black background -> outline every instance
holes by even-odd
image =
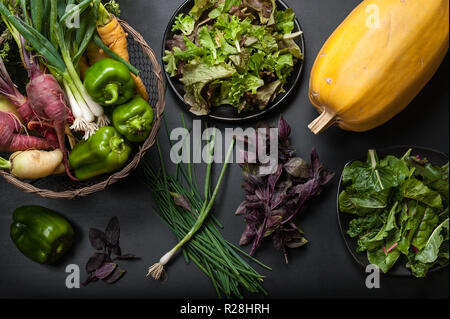
[[[26,194],[1,180],[0,187],[0,298],[216,298],[214,288],[202,272],[194,265],[186,265],[183,258],[178,258],[170,265],[167,282],[155,282],[145,277],[147,267],[155,262],[176,243],[174,236],[152,212],[153,203],[149,192],[140,181],[138,172],[103,192],[88,197],[71,201],[44,199],[34,195]],[[307,99],[309,73],[316,55],[329,35],[360,1],[356,0],[285,0],[295,11],[305,32],[306,50],[305,72],[296,93],[281,111],[291,125],[293,132],[292,142],[300,156],[307,158],[314,145],[325,164],[339,175],[346,161],[361,157],[368,148],[381,148],[394,145],[414,145],[430,147],[448,153],[449,143],[449,125],[448,56],[432,80],[408,108],[384,126],[365,133],[352,133],[333,128],[316,137],[306,127],[317,115]],[[310,205],[309,209],[303,212],[300,220],[310,242],[306,247],[289,252],[290,264],[285,266],[281,253],[274,250],[270,242],[265,243],[257,255],[260,260],[273,267],[272,273],[255,267],[267,276],[264,286],[274,298],[449,298],[449,269],[431,274],[427,279],[419,279],[382,276],[380,289],[367,289],[365,285],[365,272],[350,256],[340,235],[336,218],[336,193],[338,176],[320,198]],[[76,245],[58,266],[41,266],[30,261],[20,254],[8,237],[12,211],[23,204],[39,204],[62,212],[76,227]],[[123,252],[133,252],[142,257],[139,261],[121,263],[128,271],[125,277],[113,286],[98,282],[85,288],[68,290],[65,286],[65,266],[72,263],[80,265],[84,279],[84,264],[93,252],[88,240],[88,229],[92,227],[103,228],[113,215],[119,216],[122,230],[121,239]],[[138,30],[159,55],[163,34],[168,21],[182,0],[121,0],[122,17]],[[240,167],[232,164],[215,206],[215,212],[225,227],[223,231],[225,238],[237,243],[244,226],[242,218],[233,216],[234,211],[243,198]],[[192,118],[175,99],[173,93],[168,90],[166,113],[171,128],[180,126],[179,113],[184,112],[189,125]],[[274,124],[280,115],[273,112],[266,120]],[[168,143],[163,143],[165,158],[169,164]],[[147,157],[152,160],[157,156],[156,149],[151,149]],[[166,135],[161,131],[161,141],[166,141]],[[253,299],[262,296],[248,295]]]

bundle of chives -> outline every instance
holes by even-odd
[[[155,279],[163,276],[163,270],[160,266],[165,264],[181,246],[186,262],[192,261],[210,278],[218,296],[243,298],[238,286],[244,287],[248,292],[268,294],[262,286],[264,276],[254,270],[239,254],[243,255],[266,269],[272,270],[263,264],[223,238],[217,227],[218,222],[214,216],[206,217],[211,208],[226,167],[222,169],[217,185],[209,201],[210,193],[210,184],[212,161],[208,164],[204,189],[205,199],[203,200],[192,176],[190,165],[187,170],[181,163],[177,170],[182,172],[181,177],[173,177],[168,175],[165,170],[160,149],[158,143],[158,150],[160,154],[161,168],[157,173],[148,163],[144,162],[144,170],[147,184],[151,190],[158,207],[157,215],[168,225],[179,241],[178,245],[161,259],[160,263],[154,265],[149,269]],[[184,208],[176,204],[174,200],[174,195],[183,197],[189,202],[191,209]],[[204,222],[199,224],[199,220],[205,218]],[[231,154],[232,144],[227,154]],[[213,146],[210,150],[212,156]],[[215,144],[210,141],[210,146]],[[188,236],[189,240],[185,240]]]

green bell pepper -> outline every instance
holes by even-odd
[[[125,137],[129,142],[138,143],[145,141],[150,134],[152,127],[154,116],[153,108],[141,97],[137,96],[132,100],[125,104],[116,107],[113,113],[112,118],[113,124],[117,131]]]
[[[99,128],[97,132],[86,141],[81,142],[76,145],[70,154],[69,159],[70,166],[75,170],[75,175],[79,180],[84,181],[99,175],[113,172],[123,167],[127,162],[131,153],[132,148],[116,130],[114,127],[107,126]]]
[[[112,59],[106,58],[97,62],[88,69],[85,74],[84,85],[87,91],[94,101],[104,106],[119,105],[124,103],[133,98],[136,93],[135,88],[135,83],[127,66],[122,63]]]
[[[62,256],[67,252],[73,243],[74,231],[69,222],[63,217],[57,213],[49,209],[38,206],[24,206],[15,210],[13,214],[13,222],[10,228],[10,237],[20,251],[27,257],[34,261],[44,264],[53,264]]]

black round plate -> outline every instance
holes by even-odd
[[[211,112],[205,117],[212,119],[227,122],[241,122],[250,120],[254,120],[268,113],[281,106],[282,104],[294,90],[300,79],[303,70],[304,60],[302,60],[297,62],[287,84],[285,86],[285,93],[279,94],[274,101],[269,104],[265,110],[260,111],[260,110],[238,113],[236,109],[231,106],[226,105],[212,108]],[[164,56],[166,41],[171,38],[174,34],[171,30],[177,16],[181,13],[188,14],[194,4],[194,0],[187,0],[178,8],[170,20],[166,29],[163,39],[162,52],[161,56]],[[180,101],[185,105],[184,96],[185,93],[183,84],[177,79],[170,77],[168,73],[164,71],[167,80],[170,86]],[[304,37],[303,34],[295,40],[300,47],[304,55],[305,53],[305,48]],[[280,0],[276,0],[277,8],[284,10],[289,8],[287,4]],[[299,21],[296,18],[294,32],[302,31]]]
[[[376,150],[379,157],[381,158],[389,155],[393,155],[399,157],[403,156],[409,149],[412,149],[412,155],[419,155],[422,157],[426,157],[433,165],[444,166],[449,160],[448,155],[432,149],[422,147],[410,146],[395,146],[392,147]],[[342,174],[341,176],[337,193],[337,215],[340,231],[350,253],[359,265],[365,268],[369,263],[366,252],[362,253],[356,253],[357,245],[357,240],[348,236],[346,232],[349,226],[350,221],[355,217],[351,214],[341,213],[339,209],[339,195],[344,188],[342,182]],[[405,267],[407,259],[402,255],[401,259],[393,266],[387,274],[395,276],[413,276],[410,270]],[[436,266],[429,270],[429,273],[448,267],[448,265]],[[362,161],[366,161],[366,154],[357,160]],[[353,163],[355,161],[351,161],[346,164],[344,168]]]

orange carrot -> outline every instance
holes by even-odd
[[[148,101],[149,97],[145,86],[142,80],[139,76],[137,76],[132,73],[131,74],[134,80],[136,87],[136,89],[138,93],[144,100]]]
[[[107,54],[92,41],[88,44],[86,51],[88,59],[89,65],[92,65],[101,60],[105,58],[109,58],[108,54]]]
[[[99,24],[97,26],[97,30],[99,35],[103,42],[107,46],[115,53],[123,59],[129,63],[129,56],[127,44],[127,34],[122,27],[115,16],[109,14],[109,22],[103,25]],[[136,85],[136,89],[140,96],[148,102],[148,94],[144,84],[141,78],[132,74]]]

